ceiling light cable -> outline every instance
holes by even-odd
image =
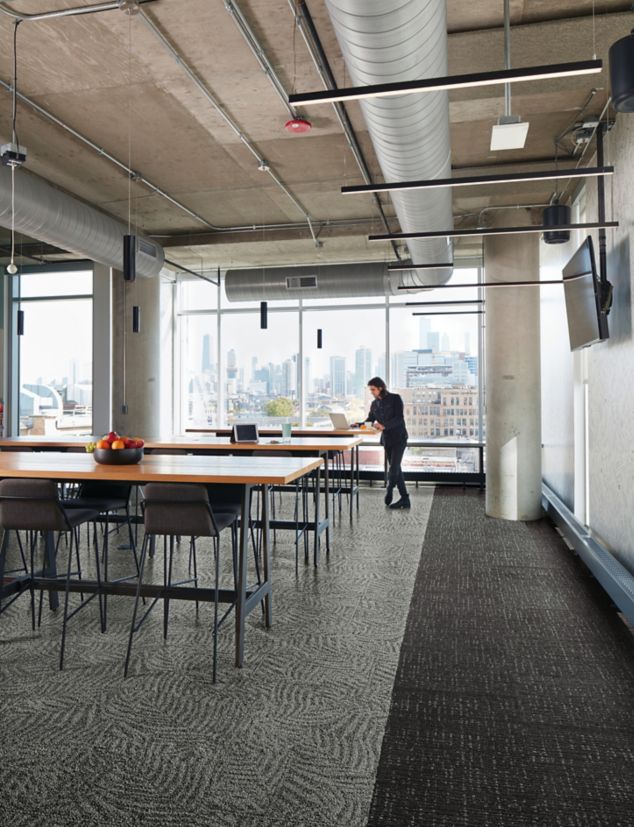
[[[17,31],[21,20],[16,20],[14,24],[13,41],[13,79],[12,83],[13,87],[12,100],[12,141],[16,154],[20,152],[17,129]],[[9,275],[17,275],[18,269],[15,263],[15,172],[16,164],[11,162],[11,252],[9,265],[7,265],[6,270]]]

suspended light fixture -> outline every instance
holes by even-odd
[[[321,329],[317,329],[317,346],[318,350],[323,348],[323,330]]]
[[[15,275],[19,272],[15,260],[15,169],[26,162],[26,148],[20,145],[17,132],[17,35],[18,27],[21,21],[17,20],[14,24],[13,37],[13,61],[12,106],[12,137],[11,142],[0,147],[0,154],[2,165],[10,167],[11,171],[11,243],[10,262],[6,268],[7,275]]]
[[[529,225],[525,226],[459,229],[432,231],[368,235],[368,241],[384,241],[410,239],[425,239],[501,235],[535,233],[541,233],[551,230],[551,226],[537,225]],[[598,221],[596,222],[570,223],[558,228],[564,230],[580,230],[614,227],[619,227],[619,221]]]
[[[398,263],[388,264],[388,271],[393,272],[413,270],[453,269],[454,267],[453,263],[436,263],[414,264],[410,264],[399,262]]]
[[[126,282],[134,282],[136,277],[136,235],[130,234],[123,235],[123,277]]]
[[[17,335],[20,336],[24,335],[25,327],[24,320],[25,322],[25,315],[23,310],[19,309],[17,312]]]
[[[268,304],[265,300],[260,303],[260,329],[268,329]]]
[[[134,305],[132,308],[132,333],[140,333],[140,306]]]
[[[341,187],[341,194],[375,193],[421,189],[451,188],[497,184],[530,182],[563,178],[576,178],[605,176],[614,174],[614,166],[606,166],[599,167],[576,168],[565,170],[554,169],[531,172],[505,173],[477,176],[457,177],[442,179],[419,180],[379,184],[355,185]]]
[[[617,111],[627,113],[634,112],[634,29],[632,33],[614,43],[609,50],[609,59],[612,101],[613,106]]]
[[[288,101],[291,106],[303,106],[326,103],[346,102],[353,100],[405,95],[413,93],[447,91],[458,89],[471,88],[517,82],[523,82],[600,73],[602,69],[602,61],[597,59],[582,61],[550,64],[486,72],[429,78],[418,80],[389,83],[289,95]]]

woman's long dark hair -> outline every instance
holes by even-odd
[[[381,398],[385,396],[387,392],[387,388],[386,384],[382,378],[378,377],[374,377],[368,381],[367,385],[375,387],[379,389]]]

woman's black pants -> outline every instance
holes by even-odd
[[[401,465],[402,459],[407,446],[407,441],[405,440],[392,445],[384,445],[384,448],[388,464],[388,488],[392,488],[397,487],[399,493],[401,497],[408,497]]]

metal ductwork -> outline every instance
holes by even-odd
[[[349,264],[326,265],[228,270],[225,274],[225,287],[227,298],[231,301],[295,299],[360,297],[382,295],[392,292],[393,281],[385,263],[375,263],[361,264]]]
[[[350,84],[359,86],[447,75],[446,0],[325,0],[351,80]],[[362,110],[385,181],[390,182],[451,177],[448,94],[443,92],[373,99],[361,102]],[[399,286],[425,288],[446,282],[452,274],[450,269],[389,272],[385,263],[373,263],[231,270],[225,276],[226,294],[231,301],[303,298],[337,298],[397,294]],[[390,193],[403,232],[453,229],[452,192],[448,189]],[[423,264],[452,262],[453,253],[449,239],[407,241],[412,263]]]
[[[36,240],[45,242],[119,270],[123,269],[123,236],[128,232],[127,225],[57,188],[45,180],[23,169],[17,169],[15,173],[15,230]],[[140,276],[151,277],[158,275],[163,265],[164,255],[162,247],[151,240],[137,235],[136,273]],[[11,170],[7,167],[0,167],[0,227],[11,228]]]
[[[447,75],[447,45],[446,0],[326,0],[326,4],[345,62],[352,85],[359,86],[413,80]],[[451,162],[448,93],[438,92],[363,100],[360,104],[385,182],[451,177]],[[453,229],[451,189],[390,193],[403,232]],[[412,262],[420,264],[449,262],[453,260],[450,240],[444,239],[407,241]],[[423,287],[446,282],[451,274],[451,270],[426,270],[422,273],[408,271],[397,278],[404,284]]]

